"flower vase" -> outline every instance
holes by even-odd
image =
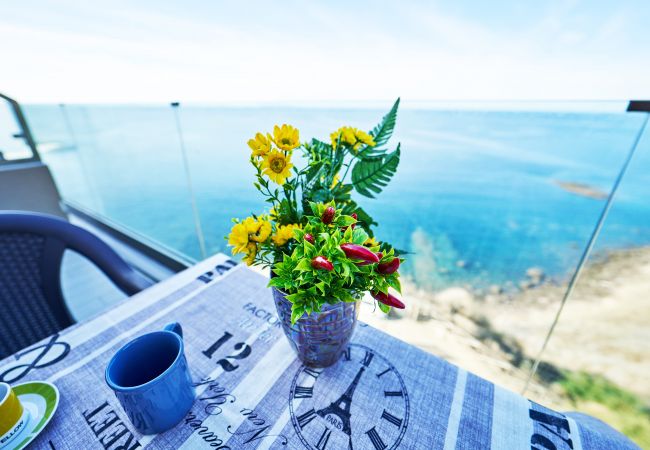
[[[351,302],[337,302],[333,304],[323,304],[320,312],[314,312],[308,315],[304,314],[295,324],[291,324],[291,315],[292,303],[286,299],[286,294],[276,288],[272,288],[274,300],[283,330],[291,345],[301,361],[307,366],[317,368],[322,368],[330,366],[337,362],[350,341],[356,325],[359,311],[359,301]]]

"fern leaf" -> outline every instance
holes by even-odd
[[[397,149],[393,152],[382,157],[359,160],[354,166],[352,170],[352,182],[356,191],[360,194],[370,198],[375,198],[373,193],[378,194],[386,186],[396,171],[400,160],[400,146],[398,145]]]
[[[384,145],[391,137],[396,123],[398,107],[400,102],[400,97],[395,102],[391,109],[382,119],[381,123],[374,128],[370,133],[376,144],[375,148],[377,149]]]

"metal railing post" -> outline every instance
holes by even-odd
[[[202,228],[200,216],[197,204],[190,171],[189,164],[180,119],[179,109],[180,103],[178,102],[172,102],[171,104],[174,114],[183,162],[184,169],[189,192],[191,205],[193,213],[195,229],[196,232],[202,259],[207,258],[207,253],[204,236]]]

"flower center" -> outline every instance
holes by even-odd
[[[274,158],[270,163],[270,167],[273,172],[277,173],[281,173],[284,168],[286,164],[283,158]]]
[[[289,145],[291,144],[291,140],[290,139],[285,137],[281,139],[281,143],[284,145]]]

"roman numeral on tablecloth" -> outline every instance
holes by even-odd
[[[387,369],[380,373],[376,375],[378,377],[376,378],[380,378],[384,375],[392,370],[392,368],[387,368]]]
[[[367,434],[371,442],[376,450],[384,450],[388,447],[387,446],[382,440],[374,426],[370,430],[366,431],[366,436]]]
[[[316,413],[314,409],[313,408],[298,417],[297,416],[298,423],[301,429],[302,428],[303,428],[309,423],[316,417]]]
[[[313,395],[313,387],[296,386],[294,393],[294,398],[311,398]]]
[[[385,398],[386,397],[403,397],[403,392],[401,391],[384,391]]]
[[[374,356],[374,355],[372,352],[366,351],[363,361],[363,365],[367,368],[370,364]]]
[[[385,410],[384,410],[382,414],[381,418],[386,420],[392,424],[398,427],[398,428],[401,427],[402,421],[403,420],[394,416],[390,413]]]
[[[304,373],[309,375],[316,379],[318,378],[321,372],[317,370],[307,367],[304,369]]]

